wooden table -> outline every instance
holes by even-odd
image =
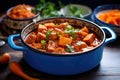
[[[11,58],[10,62],[13,61],[18,61],[22,67],[25,73],[26,73],[31,76],[36,77],[41,79],[39,80],[120,80],[120,45],[119,36],[116,41],[111,43],[106,46],[105,47],[103,53],[103,57],[100,64],[98,66],[91,70],[82,74],[75,75],[71,76],[59,76],[51,75],[40,72],[37,71],[32,68],[28,65],[26,63],[23,59],[22,56],[22,52],[20,51],[16,51],[12,49],[8,46],[8,44],[3,45],[5,46],[0,47],[0,54],[5,53],[3,52],[7,52],[12,56],[12,60]],[[1,65],[0,68],[0,80],[23,80],[23,79],[13,74],[9,71],[8,65],[5,65],[7,66],[1,68]]]

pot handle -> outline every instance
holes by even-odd
[[[107,44],[114,41],[115,39],[116,41],[116,37],[117,37],[115,32],[111,29],[110,28],[101,26],[102,29],[108,31],[110,33],[111,37],[110,38],[106,38],[105,43],[106,46]]]
[[[25,49],[23,46],[19,46],[14,43],[14,39],[16,39],[20,38],[20,34],[13,34],[15,35],[10,35],[8,38],[8,44],[9,44],[11,48],[16,49],[14,50],[24,51]]]

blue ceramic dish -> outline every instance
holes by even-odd
[[[97,18],[97,14],[102,11],[115,9],[119,9],[120,11],[120,4],[104,4],[106,5],[101,5],[96,8],[95,9],[93,12],[92,16],[92,20],[101,26],[109,27],[110,28],[114,30],[119,37],[120,35],[120,26],[116,26],[111,24],[106,23],[102,21]]]
[[[110,28],[104,27],[100,27],[94,23],[84,19],[72,18],[67,18],[63,17],[61,18],[54,18],[44,19],[37,22],[36,24],[42,24],[49,22],[58,23],[66,22],[66,21],[73,25],[73,24],[77,26],[78,25],[82,27],[82,25],[86,25],[88,29],[89,29],[95,32],[95,35],[96,33],[99,38],[100,36],[101,41],[100,45],[99,45],[95,48],[89,51],[84,52],[80,53],[81,52],[77,52],[70,54],[52,54],[49,52],[38,51],[38,50],[33,48],[29,46],[25,43],[25,39],[28,34],[36,28],[35,26],[34,28],[35,23],[28,24],[22,31],[21,34],[17,34],[9,36],[8,38],[8,42],[11,47],[16,50],[23,51],[23,58],[26,62],[27,63],[32,67],[37,70],[46,73],[56,75],[73,75],[85,72],[90,70],[97,66],[100,62],[102,58],[103,50],[104,46],[109,43],[115,40],[116,38],[116,34]],[[23,46],[21,46],[15,45],[14,40],[14,39],[19,38],[23,41],[22,42]],[[111,36],[110,38],[106,38],[104,30],[106,30],[110,32]]]

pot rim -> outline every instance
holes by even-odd
[[[16,21],[26,21],[31,20],[39,16],[40,13],[38,12],[35,14],[36,15],[30,18],[19,19],[15,19],[9,16],[9,12],[16,6],[12,6],[14,7],[9,8],[6,13],[6,16],[10,19]]]
[[[39,50],[36,49],[31,47],[32,46],[27,45],[22,37],[22,33],[27,29],[25,28],[27,28],[32,25],[35,24],[34,22],[31,23],[25,26],[22,30],[20,34],[21,34],[20,36],[22,43],[26,46],[28,46],[26,47],[33,51],[39,54],[47,55],[52,56],[71,56],[84,55],[89,54],[89,52],[93,51],[100,47],[104,44],[105,40],[105,36],[106,36],[104,31],[98,26],[100,25],[95,24],[95,23],[85,19],[72,17],[52,17],[50,18],[45,18],[37,21],[36,24],[38,22],[45,21],[43,20],[57,19],[72,19],[81,20],[87,22],[96,26],[97,26],[97,29],[98,27],[101,31],[103,35],[103,38],[100,44],[96,47],[90,50],[83,52],[77,52],[66,54],[54,54],[56,53],[52,54],[51,52],[47,52]]]

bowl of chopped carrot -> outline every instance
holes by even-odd
[[[119,37],[120,35],[120,4],[104,4],[106,5],[101,5],[96,8],[95,9],[92,16],[92,20],[99,24],[99,25],[108,27],[114,30]]]
[[[16,30],[20,30],[25,26],[31,22],[33,22],[33,21],[38,19],[39,15],[38,13],[34,13],[33,11],[34,7],[30,5],[26,4],[19,4],[13,7],[8,9],[6,13],[6,19],[5,17],[4,21],[8,28]]]

